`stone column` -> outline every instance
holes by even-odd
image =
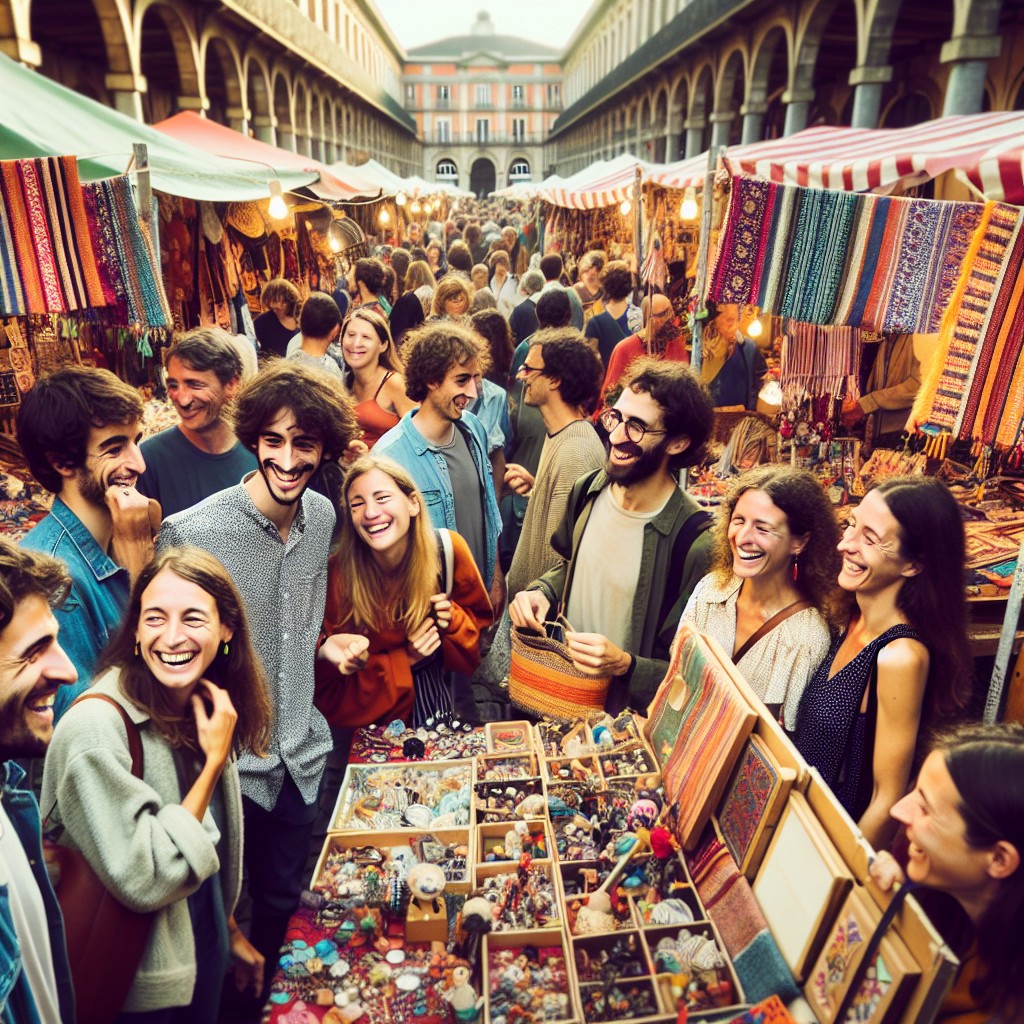
[[[981,113],[984,93],[984,85],[988,61],[999,56],[1002,39],[998,36],[980,37],[960,36],[946,42],[942,48],[940,58],[942,62],[952,64],[944,98],[942,116]]]
[[[251,111],[243,107],[229,106],[226,110],[226,114],[231,128],[247,136],[249,131],[249,126],[251,122]]]
[[[42,62],[41,49],[38,44],[19,36],[11,36],[0,40],[0,52],[14,60],[32,68],[38,68]]]
[[[715,151],[728,146],[731,128],[734,116],[732,112],[713,112],[709,119],[713,125],[710,146]]]
[[[291,124],[277,122],[277,147],[298,153],[297,143],[297,139],[294,128]]]
[[[854,88],[854,103],[851,120],[851,127],[870,129],[878,127],[883,89],[884,85],[891,81],[893,69],[888,64],[878,66],[863,66],[855,68],[850,72],[848,81]]]
[[[788,136],[804,129],[807,125],[810,103],[814,96],[813,90],[786,90],[781,98],[786,105],[786,111],[783,135]]]
[[[276,119],[272,116],[258,115],[252,118],[252,123],[256,138],[270,145],[277,146]]]
[[[105,75],[104,83],[107,89],[111,92],[114,108],[120,112],[143,123],[144,117],[141,100],[141,96],[148,88],[145,77],[141,75],[125,74],[112,74]]]
[[[702,119],[698,121],[688,121],[684,124],[685,132],[685,155],[687,159],[700,154],[703,150],[703,139],[705,123]]]
[[[209,103],[198,96],[184,96],[180,95],[176,97],[176,104],[178,111],[191,111],[196,113],[205,118],[209,107]]]
[[[742,125],[741,144],[748,145],[762,140],[764,131],[764,117],[767,110],[767,104],[763,102],[750,102],[740,106],[740,113],[743,119]]]

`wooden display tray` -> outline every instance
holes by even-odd
[[[485,734],[488,754],[507,754],[536,753],[532,722],[522,721],[492,722],[485,724]]]
[[[536,755],[531,752],[513,754],[509,753],[477,755],[474,761],[474,784],[488,782],[509,782],[513,784],[523,780],[540,778],[540,774]],[[486,778],[486,773],[490,768],[499,769],[503,763],[509,763],[521,766],[523,770],[522,775],[506,779],[494,778],[490,779]]]
[[[482,949],[482,986],[484,993],[484,1024],[494,1024],[491,1012],[492,987],[490,983],[490,954],[493,949],[524,949],[532,947],[538,950],[556,949],[563,958],[566,970],[567,987],[572,991],[575,975],[570,952],[563,933],[554,929],[514,932],[487,933],[483,936]],[[569,1013],[563,1018],[545,1020],[544,1024],[581,1024],[581,1017],[570,990],[568,1007]]]
[[[553,899],[553,909],[557,911],[558,917],[552,919],[546,925],[527,928],[506,929],[490,933],[494,935],[519,934],[530,932],[548,934],[552,932],[563,934],[565,904],[558,881],[558,874],[551,861],[534,861],[529,868],[532,873],[545,875],[550,882]],[[516,873],[516,866],[508,862],[475,863],[473,871],[474,891],[481,889],[486,879]]]
[[[487,860],[487,854],[497,845],[504,845],[505,835],[516,822],[496,822],[476,826],[477,840],[474,853],[474,863],[481,865],[502,865],[513,868],[518,861],[518,857],[513,859]],[[547,853],[544,857],[533,856],[532,863],[550,863],[553,859],[553,846],[551,829],[546,818],[530,818],[525,820],[531,831],[543,830]]]
[[[467,894],[470,889],[470,883],[473,877],[474,853],[471,830],[466,828],[432,830],[404,830],[369,832],[333,832],[327,834],[311,878],[309,888],[313,889],[321,878],[329,855],[335,851],[369,846],[379,849],[389,849],[397,847],[405,847],[415,851],[415,844],[418,840],[432,837],[448,846],[465,845],[467,849],[467,866],[462,880],[448,880],[446,890],[456,893]]]

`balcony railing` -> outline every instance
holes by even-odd
[[[435,109],[442,110],[446,110],[451,109],[452,103],[450,97],[439,97],[435,97]]]
[[[544,141],[543,133],[489,133],[486,138],[478,136],[476,132],[450,132],[443,136],[442,132],[435,129],[433,136],[434,144],[481,145],[493,144],[498,145],[541,145]]]

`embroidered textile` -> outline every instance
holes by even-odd
[[[863,344],[861,331],[851,327],[828,327],[805,323],[791,322],[783,339],[780,373],[780,384],[783,394],[783,405],[785,409],[797,408],[807,397],[860,398],[860,367]]]
[[[752,739],[746,745],[719,814],[719,824],[725,844],[738,864],[743,864],[779,785],[778,771],[764,749]]]
[[[768,182],[752,178],[736,177],[733,181],[726,221],[719,246],[719,252],[713,276],[712,294],[716,301],[728,303],[749,303],[751,295],[758,293],[764,260],[764,244],[766,219],[770,223],[777,187]]]
[[[17,254],[5,204],[0,201],[0,312],[12,315],[22,315],[26,312],[25,300],[17,265]]]

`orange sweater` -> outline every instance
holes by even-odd
[[[315,705],[332,726],[358,727],[397,718],[406,719],[412,714],[414,699],[412,667],[405,649],[406,636],[403,627],[397,623],[375,632],[365,628],[355,629],[351,620],[351,608],[336,557],[329,560],[328,588],[322,637],[344,632],[359,633],[368,637],[370,642],[368,663],[356,673],[342,676],[332,664],[317,658]],[[493,615],[489,596],[466,542],[458,533],[451,532],[454,557],[450,628],[442,635],[441,651],[446,669],[470,674],[480,662],[479,643],[480,631],[491,623]]]

